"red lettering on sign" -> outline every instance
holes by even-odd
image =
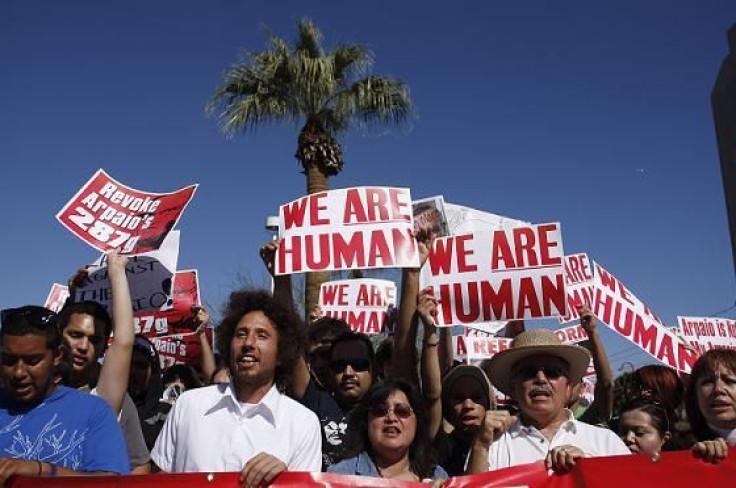
[[[550,256],[550,250],[559,246],[558,241],[549,241],[550,237],[548,234],[558,231],[558,226],[555,224],[547,224],[545,225],[540,225],[536,228],[539,235],[540,258],[540,262],[542,266],[558,265],[562,262],[562,258],[559,256],[554,257]]]

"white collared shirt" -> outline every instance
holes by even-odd
[[[315,414],[297,402],[282,394],[273,386],[258,404],[247,404],[238,401],[230,384],[210,386],[187,391],[178,399],[168,416],[151,453],[151,459],[165,472],[176,472],[240,471],[248,460],[262,452],[271,454],[285,463],[289,471],[319,472],[321,468],[321,438],[319,422]]]
[[[565,445],[571,445],[577,447],[583,451],[586,457],[593,457],[630,454],[630,451],[619,437],[611,430],[591,425],[575,420],[572,411],[565,409],[568,419],[563,423],[555,434],[551,442],[547,440],[541,432],[534,427],[523,425],[518,418],[504,434],[492,443],[489,455],[489,469],[494,470],[522,464],[532,463],[544,460],[549,450],[553,448]]]

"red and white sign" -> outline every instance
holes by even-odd
[[[503,230],[485,231],[436,239],[430,251],[427,263],[423,266],[421,274],[422,287],[432,286],[438,302],[437,326],[465,325],[478,322],[554,317],[566,314],[566,302],[562,239],[559,222]]]
[[[283,237],[276,256],[276,274],[280,275],[313,271],[326,271],[348,269],[419,267],[419,257],[416,242],[412,234],[413,224],[410,189],[382,187],[358,187],[312,194],[291,202],[280,207],[279,235]]]
[[[394,315],[392,311],[396,305],[396,285],[392,281],[373,279],[352,279],[327,282],[321,285],[319,295],[319,304],[323,315],[344,320],[348,323],[353,331],[368,334],[389,334],[393,332],[394,326]]]
[[[576,307],[578,305],[591,305],[594,292],[593,269],[588,255],[584,253],[565,256],[564,264],[565,268],[565,277],[567,296],[567,314],[558,318],[560,323],[565,323],[579,319]]]
[[[642,303],[624,284],[601,266],[594,262],[594,277],[595,295],[593,299],[591,310],[596,317],[610,328],[624,337],[664,364],[683,372],[689,372],[698,356],[698,352],[691,350],[682,343],[649,308]]]
[[[67,286],[55,283],[52,286],[44,304],[44,307],[57,313],[62,309],[67,299],[70,296],[69,291]]]
[[[201,305],[197,270],[184,270],[176,272],[174,279],[172,298],[172,305],[164,310],[159,310],[134,314],[135,334],[141,334],[150,339],[158,351],[163,367],[181,363],[199,366],[201,362],[201,352],[199,340],[194,332],[193,315],[191,309],[192,305]]]
[[[724,318],[702,317],[688,317],[678,316],[679,331],[688,342],[703,352],[709,350],[719,348],[736,349],[736,320]]]
[[[99,169],[56,216],[57,220],[74,234],[88,244],[102,252],[118,249],[121,254],[137,255],[158,249],[175,225],[197,189],[197,185],[192,185],[171,193],[153,193],[140,191],[126,186],[111,178],[104,170]]]
[[[179,249],[180,231],[172,231],[159,249],[140,255],[130,257],[126,265],[126,275],[128,280],[131,297],[131,301],[134,313],[159,310],[171,306],[172,284],[177,267]],[[75,298],[76,302],[90,300],[99,303],[111,312],[112,296],[107,266],[107,255],[104,254],[88,267],[88,273],[82,285],[76,289]]]

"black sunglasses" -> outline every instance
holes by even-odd
[[[371,415],[378,418],[385,417],[392,411],[399,419],[407,419],[413,414],[413,410],[410,405],[403,403],[396,404],[392,407],[384,403],[372,405],[370,409]]]
[[[57,314],[47,308],[29,305],[17,308],[3,309],[0,313],[0,323],[4,326],[8,325],[13,322],[24,320],[35,327],[42,328],[49,326],[53,327],[57,327],[58,318]]]
[[[335,373],[343,372],[349,364],[353,370],[357,372],[364,372],[369,370],[371,365],[371,361],[366,358],[355,358],[351,359],[342,359],[332,360],[330,364],[330,369]]]
[[[570,375],[566,368],[558,365],[523,365],[513,371],[513,376],[525,380],[531,379],[537,376],[538,372],[541,371],[544,373],[545,377],[551,380],[555,380],[561,377]]]

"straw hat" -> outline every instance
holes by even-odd
[[[569,377],[570,384],[576,384],[581,380],[586,371],[590,361],[590,354],[585,348],[575,345],[564,345],[553,331],[542,329],[533,329],[521,333],[513,340],[510,348],[495,355],[491,358],[489,366],[491,383],[499,390],[507,395],[511,396],[511,372],[514,365],[525,358],[535,355],[546,355],[558,357],[567,362],[570,368]]]

